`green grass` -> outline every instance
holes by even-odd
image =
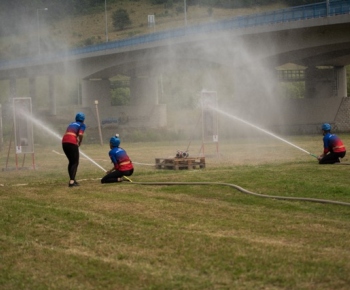
[[[133,184],[126,183],[101,185],[99,179],[104,175],[103,171],[86,160],[81,160],[77,178],[82,185],[78,188],[68,188],[67,163],[65,157],[51,151],[62,152],[59,145],[51,147],[36,146],[36,170],[0,171],[0,224],[0,289],[347,289],[350,284],[350,207],[338,205],[268,199],[251,196],[223,185],[178,185],[174,186]],[[207,147],[206,168],[201,170],[155,170],[152,166],[155,157],[174,156],[178,148],[186,147],[187,142],[163,143],[134,143],[122,144],[136,164],[133,182],[215,182],[235,184],[253,192],[271,195],[317,198],[350,202],[349,165],[318,165],[314,158],[281,142],[269,139],[241,139],[220,142],[221,158],[216,158],[211,147]],[[83,145],[82,150],[106,169],[110,167],[107,154],[107,146]],[[293,143],[313,153],[320,153],[322,136],[291,137]],[[195,156],[201,144],[193,142],[189,153]],[[1,164],[5,164],[7,153],[6,149],[1,154]],[[349,145],[350,137],[343,135],[342,139]],[[26,167],[31,165],[30,157],[26,157]],[[14,165],[13,153],[8,164]]]

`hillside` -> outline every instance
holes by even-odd
[[[108,37],[110,41],[135,35],[143,34],[161,30],[179,27],[183,26],[185,22],[184,13],[181,6],[174,6],[171,8],[164,8],[164,5],[150,5],[149,3],[140,1],[141,2],[128,2],[120,4],[110,5],[107,9],[108,31]],[[69,41],[71,45],[76,45],[87,39],[92,38],[96,41],[105,41],[105,17],[104,13],[95,13],[97,14],[77,17],[68,21],[62,21],[56,25],[54,32],[61,31],[61,35],[57,34],[57,36]],[[257,7],[250,9],[217,9],[213,8],[212,11],[207,7],[201,6],[189,6],[186,14],[188,25],[221,20],[239,15],[243,15],[262,12],[262,11],[278,9],[282,7],[281,3],[280,5]],[[117,31],[113,26],[112,15],[118,8],[126,9],[131,19],[132,25],[121,31]],[[148,15],[155,15],[156,27],[148,27]]]
[[[6,37],[0,39],[0,44],[1,58],[5,59],[36,54],[38,46],[38,38],[40,34],[42,52],[49,51],[51,46],[57,49],[62,49],[74,47],[78,47],[105,42],[106,20],[103,6],[96,12],[91,14],[74,17],[66,17],[65,19],[55,22],[45,17],[45,11],[40,11],[40,29],[38,34],[37,23],[32,23],[33,28],[25,35]],[[172,28],[180,27],[185,25],[185,16],[182,4],[175,4],[170,8],[165,8],[164,5],[152,5],[148,1],[130,2],[126,2],[107,4],[107,22],[108,40],[110,41]],[[252,8],[228,9],[210,8],[200,5],[188,6],[186,15],[187,25],[191,25],[222,20],[240,15],[244,15],[282,8],[286,6],[282,4],[273,4],[275,5],[257,6]],[[113,26],[112,14],[119,8],[125,9],[128,13],[131,20],[132,24],[123,30],[116,30]],[[148,27],[148,15],[155,15],[155,27]]]

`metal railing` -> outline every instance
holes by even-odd
[[[133,47],[142,44],[183,37],[204,33],[209,33],[263,25],[268,25],[285,22],[298,21],[315,18],[328,17],[344,14],[350,14],[350,0],[336,0],[332,1],[326,1],[318,3],[282,9],[274,11],[235,17],[231,19],[220,21],[213,23],[203,24],[175,29],[167,30],[120,40],[63,51],[29,58],[6,61],[0,61],[0,69],[5,67],[21,65],[43,63],[64,58],[87,54],[121,48]]]
[[[277,71],[279,80],[285,82],[305,81],[305,71],[303,70],[279,70]]]

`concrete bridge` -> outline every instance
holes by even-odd
[[[95,100],[99,100],[99,107],[104,117],[111,118],[124,114],[135,117],[129,126],[163,127],[167,125],[166,105],[159,103],[159,78],[164,72],[194,69],[201,70],[214,65],[224,69],[232,78],[234,89],[231,99],[222,106],[233,108],[238,112],[245,111],[244,116],[278,130],[288,125],[292,130],[310,132],[315,131],[320,122],[334,123],[341,132],[350,129],[345,117],[350,108],[347,95],[346,65],[350,64],[350,0],[345,1],[329,1],[264,13],[239,17],[219,22],[160,32],[113,42],[71,50],[66,52],[42,55],[27,59],[0,62],[0,80],[8,80],[11,88],[9,98],[16,96],[16,80],[27,77],[29,84],[28,96],[32,98],[34,106],[36,97],[36,76],[48,76],[49,87],[50,109],[52,115],[57,115],[56,100],[60,94],[55,88],[55,76],[62,75],[76,77],[81,80],[82,90],[82,107],[93,112]],[[278,68],[288,62],[304,66],[303,76],[305,83],[305,98],[297,100],[281,100],[276,89],[278,82]],[[110,102],[110,78],[118,74],[130,77],[131,102],[129,106],[113,107]],[[276,108],[276,112],[272,114],[272,108]]]

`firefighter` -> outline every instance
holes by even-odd
[[[75,118],[75,122],[70,123],[67,128],[65,133],[62,139],[62,147],[65,154],[69,162],[68,167],[68,172],[70,180],[68,186],[71,187],[79,186],[78,182],[75,179],[79,163],[79,146],[81,145],[86,127],[84,123],[85,117],[84,113],[78,112]]]
[[[109,156],[113,165],[112,169],[106,172],[106,175],[101,179],[101,183],[110,183],[126,181],[132,181],[126,176],[131,176],[134,170],[132,162],[127,154],[125,150],[119,147],[120,143],[120,139],[114,136],[110,140],[110,147]]]
[[[319,163],[320,164],[330,164],[339,163],[341,158],[343,158],[346,154],[346,149],[342,141],[339,137],[334,134],[331,134],[331,125],[325,122],[322,126],[323,139],[324,149],[322,154],[318,157]]]

